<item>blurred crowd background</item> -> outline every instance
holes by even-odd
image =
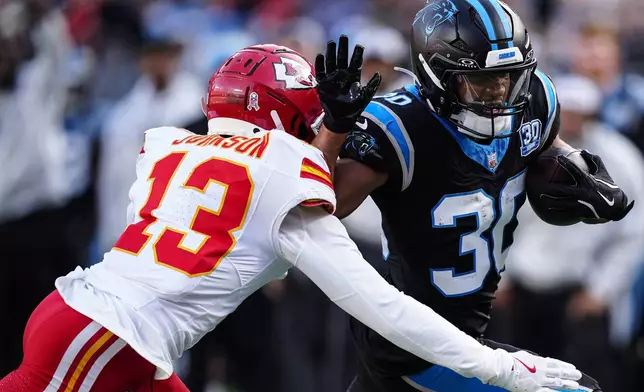
[[[32,309],[53,289],[54,279],[78,266],[98,262],[124,229],[129,188],[135,178],[135,163],[145,129],[170,124],[205,134],[206,124],[200,105],[210,74],[233,52],[252,43],[280,43],[298,50],[311,59],[342,32],[366,47],[365,75],[383,72],[382,94],[412,81],[392,68],[409,64],[407,40],[413,17],[424,1],[417,0],[0,0],[0,332],[0,377],[20,362],[22,331]],[[520,212],[520,226],[494,310],[489,337],[569,361],[598,379],[606,392],[643,390],[639,377],[644,368],[644,166],[641,152],[644,147],[644,2],[640,0],[505,0],[521,15],[531,34],[540,68],[556,81],[562,107],[562,137],[574,146],[600,154],[614,177],[637,202],[632,214],[621,222],[595,226],[550,227],[540,222],[526,205]],[[193,391],[222,392],[343,392],[352,378],[356,359],[345,316],[296,270],[286,280],[273,283],[251,297],[239,309],[176,364],[179,374]],[[370,201],[344,221],[365,254],[374,264],[380,263],[379,211]]]

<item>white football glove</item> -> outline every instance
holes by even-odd
[[[510,353],[501,349],[496,349],[495,351],[500,361],[501,367],[501,371],[498,377],[489,380],[489,384],[514,392],[553,392],[553,387],[562,390],[575,390],[579,388],[579,384],[577,382],[582,376],[581,372],[573,365],[556,359],[540,357],[529,353],[525,351]]]

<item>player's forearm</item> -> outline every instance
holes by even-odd
[[[363,164],[350,159],[341,159],[337,165],[334,180],[337,204],[334,215],[341,219],[349,215],[362,204],[369,194],[382,185],[387,181],[388,175],[385,173],[378,172]]]
[[[323,124],[314,140],[313,139],[312,145],[316,147],[322,151],[326,159],[332,174],[334,173],[335,166],[339,156],[342,146],[346,139],[347,134],[342,134],[331,132]]]
[[[564,141],[558,136],[552,141],[552,143],[549,148],[560,148],[564,149],[573,150],[574,148]]]
[[[428,307],[405,295],[389,284],[364,260],[354,243],[350,240],[342,224],[332,216],[316,215],[315,211],[301,211],[301,221],[306,222],[305,237],[290,242],[303,241],[306,245],[286,256],[293,264],[310,278],[332,301],[360,321],[398,346],[429,362],[447,367],[467,377],[476,377],[485,382],[499,375],[501,365],[495,352],[461,331]],[[282,229],[288,231],[289,222],[285,221]]]

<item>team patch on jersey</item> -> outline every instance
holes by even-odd
[[[519,133],[521,141],[521,156],[526,156],[537,149],[540,145],[541,141],[542,125],[541,120],[537,119],[527,123],[522,124],[519,129]]]
[[[353,130],[348,136],[343,147],[344,151],[350,151],[362,159],[366,156],[371,155],[381,160],[382,158],[378,151],[379,148],[375,137],[365,132]],[[365,128],[368,120],[364,119]],[[360,122],[355,124],[360,126]]]
[[[318,165],[308,158],[303,158],[302,165],[300,175],[301,178],[305,178],[317,181],[333,189],[333,184],[331,179],[331,175],[325,169]]]

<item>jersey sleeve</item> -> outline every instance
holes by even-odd
[[[267,132],[266,136],[271,138],[267,150],[262,159],[271,169],[275,174],[274,178],[279,189],[277,193],[279,197],[287,201],[282,212],[285,213],[299,205],[306,207],[323,207],[330,212],[335,211],[336,201],[332,177],[329,167],[322,151],[315,147],[296,138],[282,131],[275,130]]]
[[[300,205],[306,207],[315,207],[322,206],[332,214],[335,209],[336,202],[332,179],[328,166],[321,154],[311,154],[302,158],[299,176],[303,185],[303,200]]]
[[[296,179],[296,194],[295,205],[300,205],[306,207],[323,207],[332,214],[335,209],[336,201],[334,187],[330,170],[323,153],[319,149],[292,136],[278,131],[272,131],[274,137],[284,149],[274,149],[275,157],[274,164],[279,166]]]
[[[386,186],[401,191],[405,190],[411,183],[414,166],[414,149],[405,125],[397,113],[385,103],[373,100],[367,107],[349,134],[340,154],[341,158],[349,158],[362,163],[377,171],[387,173],[389,177]]]
[[[537,86],[533,100],[534,104],[538,105],[538,109],[543,115],[544,121],[540,149],[542,151],[550,147],[555,138],[558,136],[560,123],[560,106],[555,86],[550,77],[537,68],[534,75]]]
[[[279,253],[282,258],[300,270],[320,288],[328,298],[345,311],[399,347],[429,362],[447,367],[466,377],[478,377],[486,382],[498,374],[500,366],[493,350],[482,345],[435,312],[392,286],[365,260],[339,220],[320,211],[297,208],[290,211],[282,222],[279,231]]]

